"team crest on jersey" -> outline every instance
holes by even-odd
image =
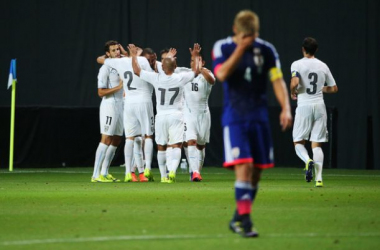
[[[264,64],[264,59],[262,55],[261,54],[261,49],[259,48],[255,48],[253,49],[253,53],[254,55],[253,60],[257,68],[257,71],[260,75],[262,71],[262,67]]]
[[[104,130],[106,133],[109,129],[109,126],[107,125],[104,126]]]
[[[240,151],[239,147],[234,147],[233,149],[232,147],[231,154],[232,152],[232,157],[235,159],[239,157],[240,153]]]
[[[117,74],[118,76],[117,70],[113,68],[111,68],[110,72],[113,74]]]

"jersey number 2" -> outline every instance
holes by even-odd
[[[128,71],[127,71],[125,72],[124,73],[124,78],[127,79],[128,79],[128,80],[127,84],[128,90],[136,90],[136,88],[132,87],[131,88],[132,79],[133,81],[133,76],[132,72]]]
[[[308,78],[311,80],[310,85],[314,87],[313,88],[312,90],[309,88],[306,89],[307,93],[313,95],[311,94],[315,94],[317,90],[317,86],[318,76],[316,73],[312,72],[313,73],[309,73]]]

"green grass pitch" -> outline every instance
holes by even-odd
[[[253,219],[261,237],[254,239],[245,239],[229,231],[227,226],[235,206],[234,199],[234,172],[219,168],[204,168],[203,176],[204,181],[200,183],[190,183],[187,174],[177,174],[177,184],[162,184],[158,182],[146,183],[89,183],[93,168],[31,169],[22,169],[9,173],[4,170],[0,170],[0,249],[185,249],[368,249],[378,249],[380,242],[380,171],[340,170],[324,169],[324,188],[314,188],[312,183],[305,183],[302,169],[288,168],[275,168],[264,171],[259,191],[253,209]],[[124,168],[112,167],[110,172],[122,179]],[[157,180],[159,170],[153,169]]]

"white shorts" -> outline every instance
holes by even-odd
[[[183,118],[183,113],[177,113],[175,114],[156,115],[155,134],[155,140],[158,145],[170,145],[183,142],[184,127]]]
[[[297,107],[296,112],[294,125],[293,130],[293,141],[295,142],[305,140],[309,140],[313,142],[328,142],[327,119],[327,114],[326,109],[324,104],[312,104],[310,105],[306,105]]]
[[[153,135],[154,131],[154,121],[153,106],[151,102],[147,103],[126,103],[124,107],[124,129],[126,137],[130,137],[140,135],[144,136],[145,135],[149,135],[147,136]]]
[[[101,134],[112,136],[114,135],[121,136],[123,135],[123,102],[108,102],[102,101],[100,107],[99,117],[100,119],[100,130]]]
[[[209,142],[210,134],[211,122],[211,118],[210,113],[211,112],[208,111],[201,113],[190,113],[186,112],[184,116],[185,124],[185,141],[194,140],[196,140],[198,145],[204,145]]]

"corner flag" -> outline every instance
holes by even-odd
[[[10,69],[8,81],[8,86],[7,90],[8,89],[12,86],[13,82],[17,81],[16,72],[16,59],[12,59],[10,65]]]
[[[15,108],[16,88],[16,84],[17,80],[16,75],[16,59],[11,59],[10,69],[8,83],[8,90],[12,85],[12,91],[11,110],[11,114],[10,135],[10,146],[9,167],[9,171],[13,171],[13,166],[14,146],[14,137],[15,117]]]

